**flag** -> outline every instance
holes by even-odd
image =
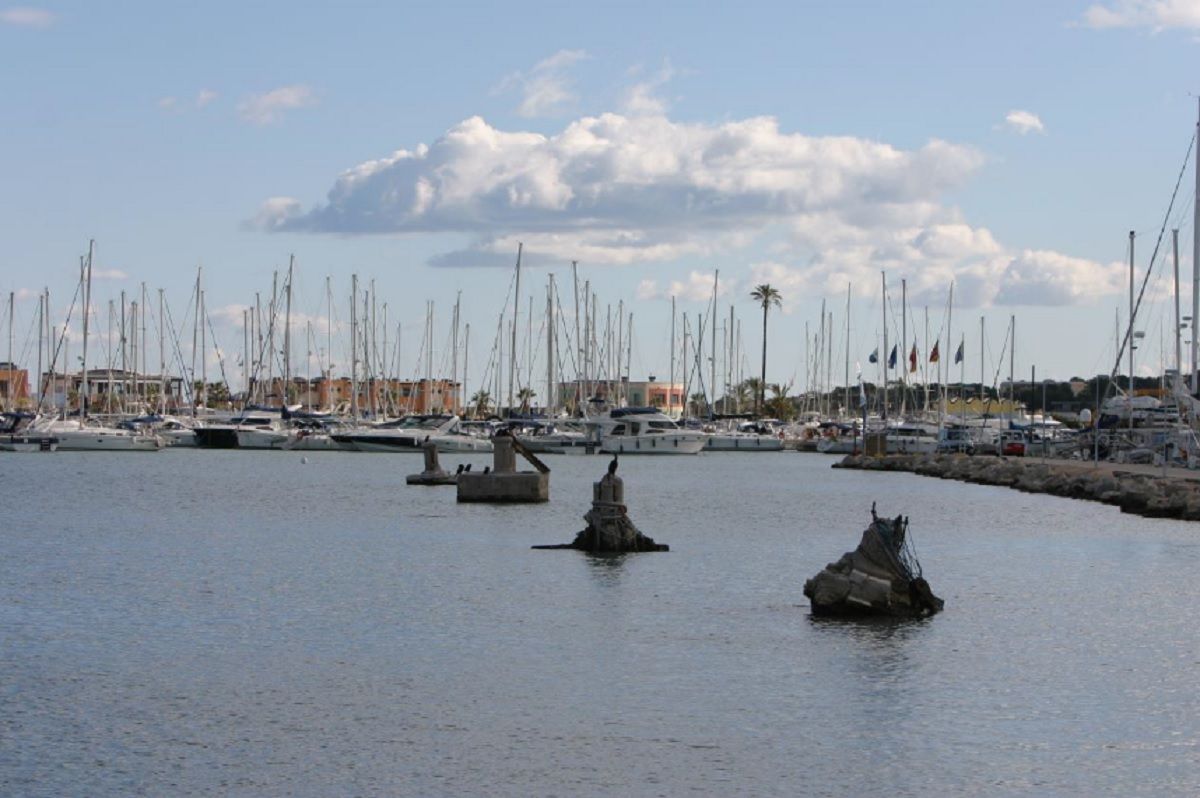
[[[895,368],[897,360],[898,345],[894,345],[889,356],[888,363],[888,368]]]
[[[869,355],[869,363],[878,363],[878,347]]]
[[[956,364],[962,362],[964,355],[964,343],[960,343],[960,344],[955,355],[954,362]]]
[[[916,343],[914,341],[914,344],[909,355],[909,368],[910,372],[915,372],[917,369],[917,364],[918,356]]]
[[[867,397],[866,397],[864,385],[861,378],[861,372],[859,375],[859,407],[864,409],[867,405]]]
[[[934,363],[939,362],[940,357],[939,350],[939,342],[935,340],[935,344],[930,354],[929,362]]]

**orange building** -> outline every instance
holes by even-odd
[[[14,364],[6,362],[0,362],[0,408],[7,410],[28,406],[30,401],[28,372],[24,369],[18,369]]]

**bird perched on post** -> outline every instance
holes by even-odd
[[[610,475],[614,475],[618,467],[618,458],[615,454],[613,458],[609,464],[606,472]]]

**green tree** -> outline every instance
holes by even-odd
[[[522,413],[528,413],[530,409],[532,399],[538,394],[530,387],[523,387],[518,392],[517,397],[520,401],[520,409]]]
[[[485,390],[479,390],[470,398],[470,404],[474,406],[474,417],[477,418],[486,413],[490,408],[490,393]]]
[[[763,329],[761,371],[760,382],[756,405],[756,413],[761,414],[764,401],[764,395],[767,349],[767,323],[770,306],[781,307],[781,293],[769,284],[764,283],[757,286],[751,291],[750,297],[759,303],[763,312]]]

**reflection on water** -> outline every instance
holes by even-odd
[[[631,514],[645,534],[671,543],[671,553],[605,556],[530,551],[529,545],[573,537],[606,460],[586,457],[555,459],[551,503],[528,508],[455,505],[453,492],[404,489],[408,458],[308,453],[308,464],[282,453],[169,452],[140,458],[74,454],[0,458],[8,503],[0,530],[0,670],[0,786],[13,795],[501,795],[1200,794],[1200,668],[1192,615],[1200,600],[1200,526],[1123,516],[1111,507],[902,475],[831,471],[827,458],[805,455],[705,455],[668,463],[626,457],[621,464]],[[909,515],[927,577],[947,610],[928,620],[862,622],[809,617],[802,582],[858,543],[874,500],[883,515]]]

